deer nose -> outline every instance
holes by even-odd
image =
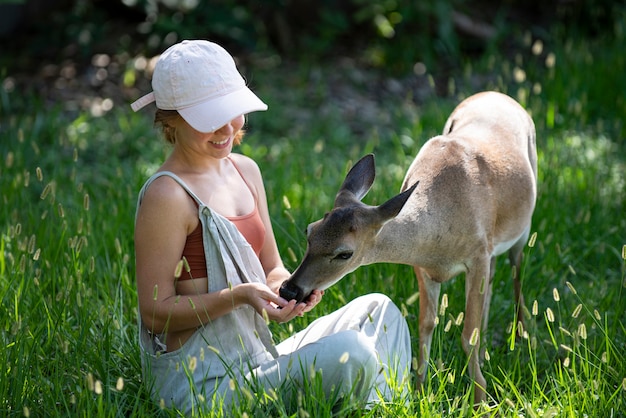
[[[302,301],[303,297],[302,290],[298,286],[291,284],[288,280],[281,285],[279,292],[279,295],[283,298],[288,301],[294,299],[298,302],[298,303]]]

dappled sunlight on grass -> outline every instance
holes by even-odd
[[[305,252],[305,226],[328,212],[347,169],[366,152],[376,153],[377,179],[364,202],[377,205],[397,193],[412,158],[427,139],[440,133],[446,118],[459,99],[485,87],[504,91],[523,101],[536,122],[539,166],[539,195],[532,228],[536,241],[526,249],[521,276],[526,297],[527,321],[519,337],[514,311],[510,269],[506,260],[498,260],[484,368],[489,380],[487,413],[503,416],[618,416],[626,407],[626,339],[623,314],[626,310],[625,216],[626,164],[624,134],[624,69],[623,39],[600,49],[595,41],[557,45],[528,36],[525,53],[511,59],[494,56],[473,64],[447,84],[449,97],[417,96],[417,83],[432,89],[426,73],[402,96],[391,81],[374,77],[384,91],[348,90],[332,90],[343,74],[336,68],[258,75],[263,98],[270,102],[270,111],[248,117],[248,134],[238,151],[255,158],[263,172],[277,241],[287,268],[294,269]],[[98,118],[88,113],[72,115],[35,106],[30,113],[0,117],[0,276],[0,361],[7,366],[0,378],[0,411],[9,415],[41,416],[55,410],[61,414],[175,416],[151,403],[140,378],[140,360],[136,340],[136,306],[132,234],[136,195],[146,178],[161,164],[169,149],[146,116],[113,107]],[[462,276],[442,287],[447,304],[440,312],[434,335],[430,376],[423,393],[411,393],[408,407],[401,398],[366,411],[351,411],[353,416],[473,416],[466,358],[459,342],[464,316],[465,283]],[[361,294],[376,291],[389,294],[405,315],[411,329],[413,347],[419,346],[417,282],[410,266],[380,264],[360,268],[330,289],[313,312],[286,325],[271,324],[277,341]],[[240,414],[293,416],[276,392],[264,394],[261,402],[248,392],[250,403]],[[301,393],[297,413],[314,417],[319,397],[314,382]],[[332,407],[324,404],[324,416],[330,416]],[[5,91],[2,101],[13,99]]]

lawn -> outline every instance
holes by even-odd
[[[270,106],[270,111],[248,116],[248,135],[238,151],[257,159],[264,174],[275,231],[286,266],[294,270],[305,251],[305,226],[331,209],[333,198],[349,166],[367,152],[376,153],[378,178],[364,202],[379,204],[398,191],[406,168],[424,141],[440,132],[450,111],[462,98],[482,89],[495,89],[512,95],[526,107],[536,122],[539,165],[539,196],[522,274],[528,320],[522,338],[515,339],[511,270],[504,258],[498,262],[488,334],[484,337],[488,355],[483,369],[488,382],[489,401],[479,412],[506,417],[595,417],[626,416],[626,160],[624,28],[615,28],[616,37],[601,41],[574,41],[560,45],[539,45],[529,38],[526,50],[512,57],[491,56],[469,63],[445,83],[446,94],[434,94],[434,80],[427,75],[391,78],[363,71],[349,61],[316,68],[288,65],[256,70],[250,84]],[[0,416],[177,416],[152,404],[141,381],[139,353],[136,343],[136,297],[134,288],[133,221],[137,191],[167,154],[167,147],[152,128],[148,112],[133,115],[126,106],[117,106],[102,116],[42,105],[39,100],[3,90],[0,94],[0,362],[6,365],[0,377]],[[443,286],[447,307],[441,311],[434,337],[430,376],[424,392],[366,411],[352,411],[353,416],[474,416],[460,337],[464,300],[464,279],[459,277]],[[411,329],[414,349],[419,345],[417,285],[410,266],[381,264],[360,268],[327,291],[323,301],[311,314],[285,325],[271,324],[277,341],[355,297],[368,292],[385,292],[404,310]],[[253,397],[236,416],[329,416],[333,407],[320,401],[313,384],[295,410],[287,410],[275,394]],[[228,416],[232,413],[216,410],[211,416]]]

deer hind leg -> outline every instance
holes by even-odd
[[[433,280],[419,267],[414,267],[415,273],[417,277],[420,295],[419,300],[420,311],[419,314],[419,359],[417,373],[417,385],[418,391],[421,390],[427,373],[433,333],[436,321],[441,284]]]
[[[486,381],[482,373],[480,365],[481,343],[481,330],[483,322],[483,312],[485,305],[485,301],[489,286],[489,279],[491,259],[486,255],[480,259],[477,259],[466,275],[466,307],[464,327],[462,333],[462,341],[463,347],[468,357],[468,371],[470,376],[474,383],[474,400],[476,405],[486,400]]]
[[[482,336],[486,335],[488,329],[490,306],[492,294],[493,280],[495,271],[496,261],[496,257],[491,257],[489,266],[489,270],[487,276],[489,278],[484,284],[484,292],[485,290],[482,318]],[[480,351],[480,358],[482,364],[483,359],[484,361],[486,348],[484,346]]]
[[[516,313],[518,324],[524,325],[524,307],[525,305],[520,276],[521,267],[523,259],[523,250],[529,237],[530,229],[529,227],[521,238],[514,245],[509,251],[508,255],[510,264],[512,270]]]

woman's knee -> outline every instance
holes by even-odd
[[[348,330],[338,333],[326,339],[325,344],[328,344],[334,355],[326,358],[325,364],[317,364],[321,369],[325,379],[329,379],[336,384],[346,387],[357,392],[365,391],[374,384],[379,366],[376,349],[371,341],[358,332],[353,330]]]
[[[402,316],[401,312],[389,296],[381,293],[371,293],[356,298],[351,302],[357,306],[364,307],[370,312],[378,311],[383,312],[387,315]]]
[[[390,322],[400,321],[405,322],[404,316],[398,307],[387,295],[380,293],[371,293],[359,297],[353,300],[351,303],[367,311],[371,315],[378,317],[383,321]]]
[[[372,368],[376,369],[377,355],[375,347],[369,339],[361,333],[355,330],[348,330],[337,333],[332,344],[339,356],[341,363],[350,363],[357,367]]]

